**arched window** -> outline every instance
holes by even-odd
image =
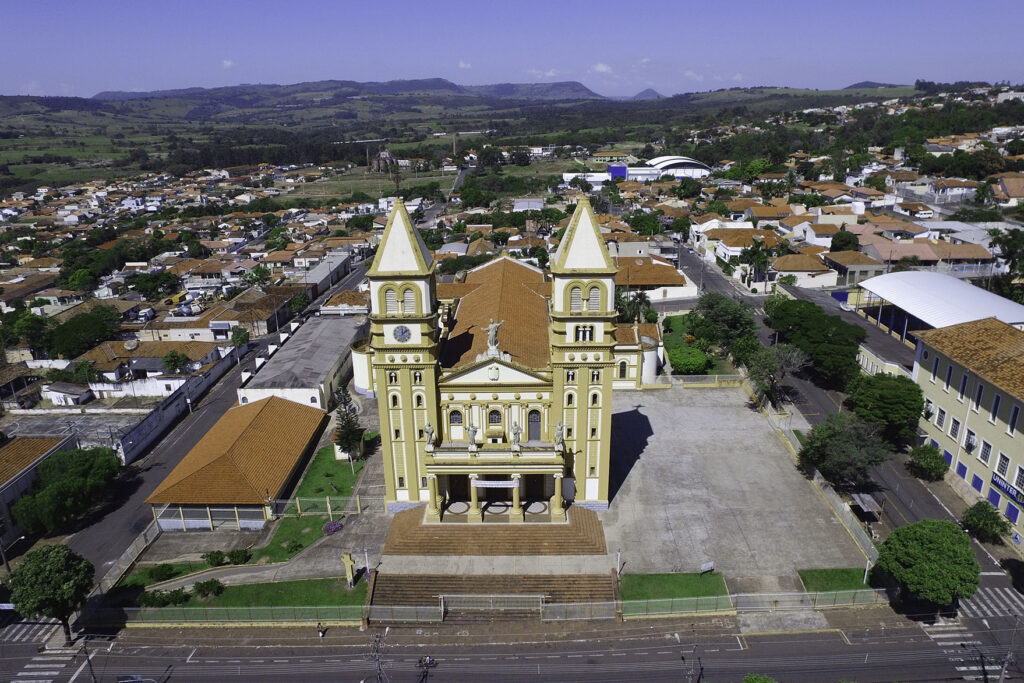
[[[391,407],[395,408],[399,407],[399,400],[397,395],[392,395],[391,398]]]
[[[570,393],[566,395],[566,405],[569,406],[573,406],[574,402],[574,395]]]
[[[416,298],[415,291],[410,288],[403,290],[403,314],[411,314],[416,313]]]
[[[567,370],[566,373],[566,383],[574,383],[576,380],[576,374],[574,370]]]
[[[415,406],[418,408],[423,406],[423,396],[421,395],[416,395],[415,402]]]
[[[247,404],[249,401],[248,397],[243,397],[241,401],[242,404]]]
[[[422,384],[422,373],[418,371],[417,371],[413,373],[413,380],[415,384]]]
[[[312,396],[310,399],[310,403],[313,404],[318,404],[318,399],[316,396]]]
[[[591,395],[591,406],[597,406],[599,403],[599,393],[595,393]]]
[[[600,287],[594,286],[589,289],[588,296],[588,311],[598,311],[600,308]]]
[[[592,370],[591,377],[591,382],[594,383],[599,383],[600,381],[600,371],[598,370]]]
[[[388,383],[391,384],[397,384],[398,382],[398,378],[397,373],[391,371],[388,375]]]
[[[463,414],[459,411],[452,411],[449,416],[449,424],[453,426],[461,426],[463,423]]]
[[[627,373],[628,365],[626,361],[621,361],[619,365],[619,379],[623,379],[627,378]]]
[[[488,425],[500,425],[502,422],[502,416],[500,410],[491,410],[488,414]]]
[[[397,296],[395,290],[388,289],[385,293],[385,313],[391,315],[398,313],[398,309]]]
[[[577,312],[582,310],[582,291],[580,287],[576,286],[571,288],[570,293],[570,311]]]

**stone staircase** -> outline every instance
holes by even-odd
[[[568,511],[568,522],[563,524],[423,524],[424,508],[420,507],[395,513],[383,551],[384,555],[456,555],[479,556],[506,555],[603,555],[607,552],[603,526],[594,511],[572,506]]]

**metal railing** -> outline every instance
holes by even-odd
[[[373,605],[369,606],[367,613],[368,620],[378,622],[443,622],[443,612],[442,607],[438,604],[426,606],[407,606]]]
[[[270,502],[271,512],[275,517],[284,516],[325,515],[332,519],[343,514],[362,514],[369,511],[384,511],[384,497],[353,496],[339,496],[307,497],[284,499],[276,499]]]
[[[535,611],[540,612],[545,595],[511,594],[505,595],[499,594],[446,594],[440,596],[442,611]]]
[[[742,385],[743,381],[743,376],[738,374],[730,375],[676,375],[672,376],[674,382],[676,382],[685,387],[738,387]]]
[[[146,527],[132,542],[99,581],[92,594],[105,593],[115,586],[132,566],[145,549],[161,534],[161,530],[155,521],[151,521]]]
[[[90,624],[191,623],[247,623],[333,621],[361,621],[363,614],[363,605],[330,605],[326,606],[235,607],[204,607],[200,606],[148,608],[101,608],[90,610],[86,616]]]

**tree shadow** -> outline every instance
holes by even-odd
[[[1009,573],[1014,589],[1024,594],[1024,562],[1018,559],[1012,558],[1005,558],[1000,561],[1000,566]]]
[[[611,437],[611,448],[612,456],[610,464],[609,487],[609,501],[613,500],[642,453],[646,448],[653,431],[648,417],[640,412],[641,405],[637,405],[631,410],[612,414]]]
[[[62,533],[81,531],[103,520],[107,515],[121,507],[145,482],[139,472],[131,468],[124,468],[117,478],[113,481],[104,493],[102,499],[84,514],[72,522],[66,530],[62,530]],[[136,531],[140,531],[148,524],[148,520],[144,520]]]

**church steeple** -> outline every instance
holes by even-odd
[[[550,266],[551,272],[556,275],[570,275],[580,273],[592,274],[613,273],[617,270],[612,262],[605,244],[601,236],[595,215],[588,198],[581,198]]]
[[[433,264],[432,258],[429,251],[412,222],[402,200],[397,199],[382,236],[375,259],[367,273],[367,277],[424,276],[430,274]]]

